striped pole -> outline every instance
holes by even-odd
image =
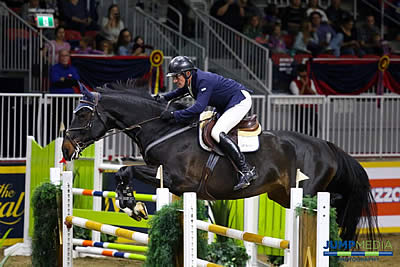
[[[197,262],[196,263],[198,267],[222,267],[222,265],[217,264],[213,263],[197,258]]]
[[[97,242],[89,240],[77,239],[73,239],[73,245],[87,247],[93,247],[106,248],[120,250],[135,252],[145,252],[149,249],[147,248],[149,247],[132,245],[120,244],[105,242]]]
[[[110,257],[114,257],[132,259],[144,261],[146,260],[146,256],[144,255],[130,253],[115,251],[117,250],[107,250],[102,248],[92,247],[75,247],[76,251],[83,253],[101,255]]]
[[[110,198],[116,198],[117,194],[116,192],[112,191],[99,191],[88,189],[77,188],[73,188],[72,190],[74,195],[80,195],[97,197]],[[157,202],[157,197],[156,195],[144,194],[134,193],[135,199],[139,201]]]
[[[149,240],[147,234],[142,233],[129,230],[100,223],[88,220],[83,218],[72,216],[67,216],[66,221],[67,223],[91,230],[94,230],[103,233],[132,240],[142,243],[147,245]]]
[[[225,236],[232,238],[241,240],[251,242],[270,247],[281,249],[289,249],[289,242],[290,241],[271,237],[268,237],[252,233],[237,230],[213,224],[199,220],[197,220],[197,229],[206,231]]]

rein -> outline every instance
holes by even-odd
[[[69,132],[73,131],[88,130],[92,128],[93,124],[93,119],[96,114],[100,120],[106,129],[107,128],[106,124],[102,118],[97,108],[99,99],[99,93],[93,93],[95,97],[95,101],[80,100],[80,103],[82,103],[90,105],[92,110],[89,122],[85,126],[68,129],[65,132],[65,137],[71,142],[75,149],[75,151],[71,158],[78,157],[83,149],[93,142],[92,141],[84,142],[77,141],[70,137]],[[177,135],[197,126],[201,121],[194,123],[172,132],[150,143],[145,150],[141,149],[143,153],[145,159],[150,149],[172,137]],[[137,128],[141,129],[142,125],[155,120],[160,119],[160,115],[140,122],[124,128],[116,130],[114,132],[106,134],[98,138],[94,138],[94,142],[117,134],[123,132],[131,131]],[[189,94],[186,94],[169,101],[164,110],[168,110],[169,106],[174,102],[182,98],[187,96]]]

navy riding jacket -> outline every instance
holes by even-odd
[[[216,108],[218,113],[222,114],[223,113],[230,108],[241,102],[245,98],[241,91],[244,90],[252,92],[241,84],[231,79],[225,78],[219,75],[212,73],[198,70],[193,72],[192,73],[192,78],[191,85],[192,92],[190,92],[189,88],[186,86],[182,88],[178,88],[164,95],[165,99],[169,101],[170,100],[185,94],[188,93],[196,100],[195,104],[185,109],[176,111],[174,113],[175,120],[178,122],[187,121],[192,119],[204,111],[207,106],[212,106]]]

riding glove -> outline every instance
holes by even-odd
[[[169,111],[163,111],[160,116],[160,120],[161,119],[165,121],[169,121],[174,119],[175,118],[173,112]]]
[[[158,102],[159,103],[164,104],[162,103],[166,103],[168,102],[163,95],[155,95],[154,98],[154,100]]]

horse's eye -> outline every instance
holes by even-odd
[[[83,120],[87,120],[89,117],[90,116],[89,112],[86,112],[82,110],[79,111],[74,115],[78,118],[76,119]]]

